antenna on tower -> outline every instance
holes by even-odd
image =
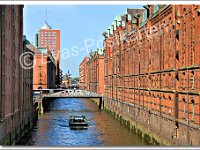
[[[47,8],[46,11],[46,16],[45,20],[47,23]]]

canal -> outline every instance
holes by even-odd
[[[73,146],[147,146],[148,144],[142,139],[136,135],[130,130],[126,127],[120,123],[110,115],[103,111],[99,111],[98,106],[93,102],[89,99],[73,98],[59,98],[51,101],[50,106],[49,104],[50,110],[39,117],[37,124],[26,134],[24,136],[17,145],[28,146]],[[68,123],[68,119],[73,115],[83,115],[87,117],[89,121],[89,128],[82,130],[74,130],[70,129]]]

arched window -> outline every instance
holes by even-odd
[[[184,106],[184,113],[183,117],[185,118],[186,112],[186,102],[185,98],[183,98]]]
[[[191,71],[192,77],[192,85],[191,89],[194,90],[195,89],[194,86],[195,80],[194,75],[194,71],[193,70]]]
[[[179,124],[177,120],[175,123],[175,130],[174,137],[177,139],[179,136]]]
[[[154,13],[158,12],[159,6],[158,5],[154,5]]]
[[[195,110],[195,103],[193,98],[191,99],[192,105],[192,118],[190,119],[194,120]]]

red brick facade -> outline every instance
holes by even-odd
[[[85,57],[79,66],[79,85],[80,83],[79,88],[82,89],[87,89],[88,87],[88,67],[87,62],[89,59],[89,57]]]
[[[104,33],[105,39],[104,43],[105,65],[105,96],[107,99],[107,103],[112,104],[113,99],[133,105],[135,121],[148,128],[152,127],[151,131],[155,130],[160,135],[165,135],[164,137],[176,144],[181,145],[181,142],[186,145],[200,145],[199,129],[200,125],[200,97],[199,93],[200,83],[199,79],[200,75],[199,61],[200,47],[199,39],[200,29],[200,5],[145,5],[145,10],[141,11],[137,14],[131,13],[130,8],[125,15],[116,18],[110,28]],[[120,109],[114,103],[112,108]],[[146,125],[151,119],[154,123]]]
[[[72,80],[70,79],[63,79],[62,82],[62,86],[65,88],[70,88],[72,85]]]
[[[23,52],[28,52],[25,48],[23,51],[23,6],[19,5],[0,5],[0,144],[11,144],[19,140],[20,133],[25,127],[28,123],[32,122],[33,112],[32,89],[32,77],[33,79],[32,69],[23,69],[20,63],[20,57]],[[30,58],[26,58],[26,61],[30,63],[33,60]]]
[[[98,94],[103,94],[104,92],[104,57],[100,52],[98,49],[97,51],[90,53],[90,57],[85,57],[83,61],[81,63],[79,67],[79,75],[80,75],[79,79],[80,87],[81,89],[85,89],[89,91],[94,92]]]
[[[87,63],[88,67],[88,90],[94,92],[98,94],[103,94],[104,92],[104,56],[98,53],[98,51],[97,51],[92,54],[91,55]]]
[[[48,48],[52,53],[53,51],[55,55],[59,63],[60,63],[60,30],[50,29],[45,29],[41,28],[38,34],[38,47],[43,47]]]
[[[39,52],[40,53],[35,53],[34,58],[34,66],[33,71],[34,75],[33,80],[33,90],[36,90],[40,88],[44,89],[48,89],[55,88],[56,78],[56,63],[54,59],[50,53],[46,54],[43,54]]]
[[[33,84],[33,90],[36,90],[40,88],[44,89],[48,89],[47,86],[48,82],[47,84],[47,56],[43,54],[37,53],[39,54],[35,54],[34,58],[35,62],[34,67],[33,71],[34,69]]]

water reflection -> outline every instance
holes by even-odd
[[[67,99],[62,98],[58,99],[52,100],[49,106],[50,111],[46,112],[45,114],[40,116],[37,125],[27,134],[24,137],[17,145],[27,145],[48,146],[136,146],[149,145],[142,140],[142,139],[135,135],[128,129],[122,125],[116,120],[111,116],[102,111],[99,111],[97,105],[90,101],[92,100],[86,99],[73,98]],[[77,116],[84,115],[89,121],[88,125],[89,125],[88,129],[84,130],[71,130],[69,126],[69,118],[74,115]]]

